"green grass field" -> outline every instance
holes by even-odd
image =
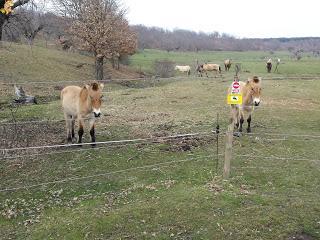
[[[209,62],[220,64],[224,71],[224,60],[228,58],[234,62],[241,64],[242,72],[248,72],[253,74],[266,75],[266,71],[265,64],[267,59],[272,58],[274,62],[274,67],[275,65],[277,57],[281,59],[281,63],[279,67],[279,73],[273,74],[269,74],[266,76],[284,76],[307,75],[313,75],[320,74],[319,64],[320,66],[320,59],[312,57],[312,54],[304,53],[303,58],[299,61],[294,60],[291,58],[292,54],[288,52],[272,52],[274,53],[259,51],[261,52],[227,52],[223,51],[215,52],[168,52],[157,50],[147,50],[141,51],[130,58],[132,65],[147,72],[152,72],[154,67],[154,60],[167,59],[174,61],[177,65],[190,65],[194,74],[197,59],[199,64]],[[234,72],[234,64],[230,69]]]
[[[152,80],[137,80],[130,83],[107,84],[105,90],[104,116],[97,123],[97,141],[159,137],[185,133],[204,133],[196,137],[154,142],[150,141],[127,144],[99,145],[94,150],[89,146],[40,150],[1,151],[0,212],[0,239],[293,239],[302,234],[307,239],[320,239],[320,204],[319,200],[320,166],[320,126],[319,122],[320,114],[318,92],[320,87],[319,72],[319,60],[306,57],[299,62],[286,58],[290,53],[278,53],[283,62],[279,73],[266,74],[262,57],[269,54],[262,52],[217,52],[213,53],[198,53],[199,59],[216,60],[222,61],[226,57],[230,57],[243,64],[248,71],[240,74],[242,80],[254,74],[265,78],[276,77],[297,76],[298,79],[267,80],[263,81],[262,105],[255,110],[253,117],[252,135],[245,134],[239,138],[235,138],[230,180],[226,181],[221,178],[223,165],[224,135],[228,121],[229,109],[226,103],[226,90],[232,80],[233,72],[225,73],[218,77],[202,78],[193,77],[185,78]],[[56,85],[54,72],[31,73],[38,82],[47,74],[50,84],[28,86],[28,90],[44,97],[49,93],[55,97],[44,103],[14,108],[4,107],[0,111],[1,148],[62,144],[65,139],[63,117],[58,97],[59,91],[52,88]],[[132,57],[131,61],[132,67],[137,67],[145,61],[149,63],[156,59],[168,58],[180,63],[192,63],[195,53],[168,53],[151,50],[147,50]],[[211,132],[216,126],[218,113],[221,130],[217,155],[217,136]],[[12,76],[25,76],[29,65],[18,73],[10,57]],[[43,57],[38,51],[46,55],[53,53],[35,47],[34,53],[40,62]],[[12,95],[6,84],[1,99],[9,99]],[[14,124],[14,121],[34,121],[49,120],[37,123]],[[312,76],[307,81],[298,77],[306,75]],[[143,64],[149,72],[153,65]],[[70,72],[70,80],[79,74]],[[89,142],[89,134],[86,130],[85,141]],[[67,59],[80,59],[71,54]],[[61,57],[57,50],[57,58]]]

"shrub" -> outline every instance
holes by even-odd
[[[154,64],[155,74],[160,77],[162,78],[166,78],[173,77],[174,75],[174,69],[175,63],[169,60],[156,60]]]

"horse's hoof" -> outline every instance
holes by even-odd
[[[251,133],[251,129],[247,129],[247,133]]]
[[[94,143],[90,145],[92,146],[90,147],[95,148],[96,146],[96,144]]]

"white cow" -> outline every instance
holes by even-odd
[[[188,76],[190,75],[191,71],[191,67],[189,65],[181,66],[177,65],[176,67],[175,65],[175,70],[182,72],[186,72]]]

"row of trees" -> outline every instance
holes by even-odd
[[[178,29],[171,31],[155,27],[148,27],[141,25],[137,25],[132,28],[137,32],[139,47],[141,49],[147,48],[151,49],[154,48],[169,51],[179,50],[180,51],[187,51],[212,50],[239,51],[257,50],[270,51],[295,49],[292,51],[297,51],[301,50],[314,52],[319,51],[320,47],[320,38],[284,38],[262,39],[238,39],[229,34],[216,32],[210,33],[205,33],[201,32],[199,33],[192,31]]]

